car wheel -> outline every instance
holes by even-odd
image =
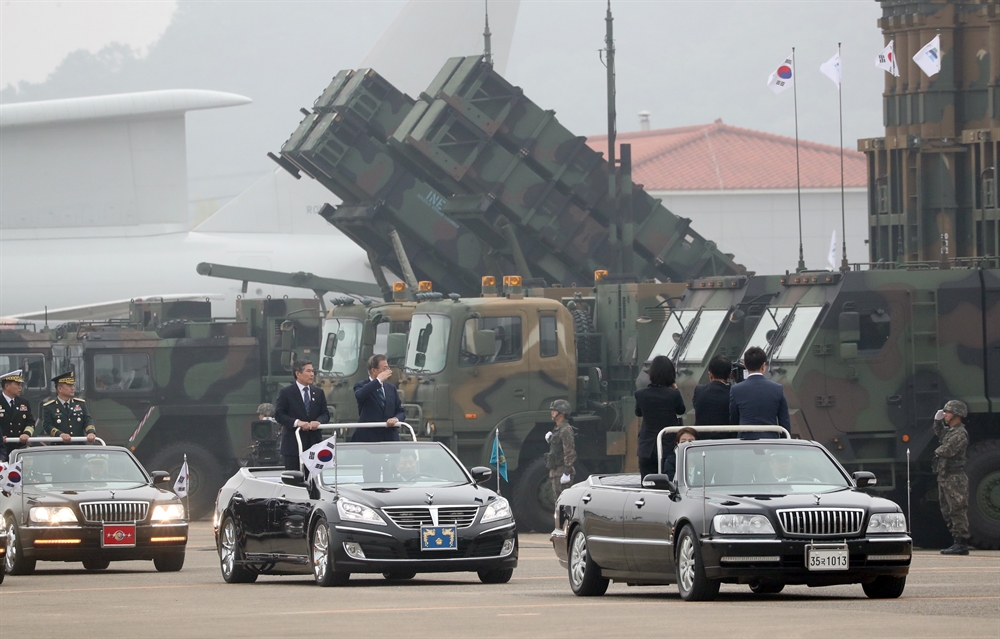
[[[874,599],[888,599],[900,597],[904,590],[906,580],[906,576],[898,577],[885,575],[876,577],[872,582],[862,584],[863,590],[868,597]]]
[[[34,572],[36,564],[36,560],[32,559],[26,559],[23,554],[19,527],[13,517],[9,515],[5,519],[6,523],[7,549],[5,560],[5,572],[14,575],[27,575]]]
[[[678,545],[676,565],[678,589],[681,598],[687,601],[711,601],[717,596],[721,583],[717,580],[710,580],[705,575],[700,545],[693,529],[689,526],[685,526],[678,537]]]
[[[220,532],[220,545],[219,549],[221,572],[226,583],[254,583],[259,575],[242,564],[243,553],[240,547],[239,536],[234,519],[226,516]]]
[[[185,561],[185,552],[174,553],[164,553],[153,558],[154,567],[160,572],[176,572],[181,570]]]
[[[586,537],[582,529],[577,528],[573,534],[570,545],[568,573],[572,591],[579,596],[599,596],[604,594],[608,588],[610,580],[601,576],[601,569],[593,560],[589,553]]]
[[[107,569],[111,563],[109,559],[92,558],[90,559],[86,559],[82,561],[84,568],[89,571],[98,571]]]
[[[336,571],[333,559],[332,537],[329,525],[326,521],[321,519],[313,531],[311,545],[312,560],[315,580],[318,585],[324,587],[346,585],[350,577],[350,573]]]
[[[513,572],[513,568],[508,569],[486,570],[481,570],[477,572],[480,581],[485,584],[501,584],[510,582]]]
[[[202,446],[192,443],[178,443],[169,444],[159,451],[147,462],[143,461],[145,467],[168,472],[175,479],[183,463],[185,454],[187,454],[190,479],[188,500],[191,520],[201,519],[212,512],[216,496],[225,479],[220,463],[215,456]]]
[[[784,584],[766,583],[754,582],[749,585],[751,590],[754,594],[765,595],[771,595],[780,593],[786,585]]]
[[[385,579],[394,581],[399,580],[408,580],[413,579],[416,575],[416,571],[394,571],[390,572],[383,572],[382,574]]]

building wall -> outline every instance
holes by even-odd
[[[724,252],[734,254],[736,261],[759,274],[772,274],[795,270],[798,262],[798,211],[796,191],[792,190],[651,192],[652,196],[661,199],[666,207],[677,215],[691,219],[691,228],[705,238],[715,241]],[[837,255],[835,263],[839,268],[841,253],[841,194],[839,189],[802,190],[802,230],[804,258],[807,269],[829,269],[828,256],[832,232],[837,232]],[[845,191],[845,201],[848,261],[853,262],[868,262],[866,188],[852,188]]]

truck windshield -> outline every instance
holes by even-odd
[[[744,348],[743,352],[753,346],[757,346],[769,352],[773,361],[795,361],[822,310],[823,306],[799,306],[794,308],[780,307],[768,307],[761,318],[750,340]],[[780,342],[776,343],[781,325],[788,318],[784,335]]]
[[[834,462],[820,448],[811,446],[795,446],[742,442],[731,445],[687,446],[684,475],[687,486],[701,487],[708,478],[709,490],[725,494],[742,494],[747,495],[770,494],[817,493],[848,488],[851,484]],[[703,461],[702,450],[706,454]]]
[[[435,314],[416,313],[413,316],[408,337],[405,367],[408,371],[418,373],[438,373],[445,368],[451,321],[448,316]]]
[[[690,364],[702,363],[713,343],[729,311],[720,309],[710,310],[705,309],[698,315],[697,311],[689,310],[672,313],[658,339],[649,358],[664,354],[673,359],[676,355],[679,347],[683,349],[678,358],[678,362]],[[684,330],[689,330],[690,334],[685,337]]]
[[[683,310],[671,312],[649,356],[650,360],[659,355],[665,355],[673,359],[678,347],[678,343],[689,324],[697,315],[698,310]]]
[[[792,308],[782,307],[767,307],[757,325],[752,336],[745,346],[741,354],[746,352],[749,348],[756,346],[761,348],[767,351],[778,334],[778,330],[785,318],[792,312]]]
[[[332,318],[324,320],[323,335],[323,349],[319,371],[340,376],[347,376],[355,373],[359,365],[359,359],[362,330],[362,323],[359,319],[339,318]]]

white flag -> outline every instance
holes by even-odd
[[[793,55],[789,55],[769,76],[767,84],[776,95],[791,87],[794,83],[793,72]]]
[[[20,461],[12,465],[6,462],[0,463],[0,491],[9,494],[20,492],[22,485],[22,469]]]
[[[940,36],[935,36],[932,40],[917,52],[912,58],[928,77],[932,77],[941,71],[941,64]]]
[[[839,52],[820,66],[820,71],[834,82],[839,88],[841,84],[841,62]]]
[[[831,242],[828,255],[828,263],[832,271],[837,269],[836,262],[837,257],[836,236],[836,230],[834,230],[832,235]]]
[[[329,465],[333,465],[336,447],[335,441],[336,435],[324,440],[304,451],[300,457],[302,463],[312,478],[320,473]]]
[[[878,55],[875,62],[875,67],[882,69],[896,77],[900,76],[894,51],[894,41],[891,41]]]
[[[173,490],[178,497],[183,498],[187,497],[189,492],[189,482],[190,478],[187,460],[185,455],[185,459],[173,486]]]

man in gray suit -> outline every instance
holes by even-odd
[[[730,423],[742,425],[780,425],[790,431],[790,420],[787,402],[781,385],[764,377],[767,367],[767,356],[764,350],[758,347],[750,347],[744,355],[744,365],[748,374],[745,381],[733,385],[730,391]],[[749,439],[770,438],[777,438],[777,433],[740,433],[741,438]]]

